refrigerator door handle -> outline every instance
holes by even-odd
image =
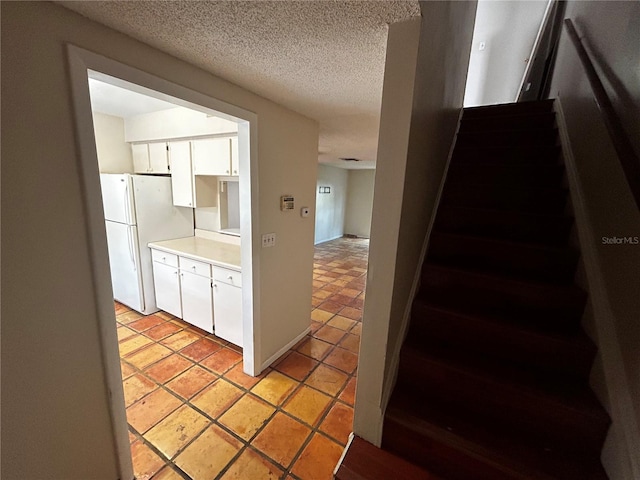
[[[125,210],[126,222],[130,224],[132,222],[129,201],[129,184],[127,183],[125,187],[124,194],[124,202]]]
[[[135,261],[133,244],[131,232],[131,226],[127,226],[127,238],[129,250],[130,258],[132,263],[134,267],[134,271],[137,271],[137,266]]]

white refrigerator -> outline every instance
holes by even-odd
[[[150,314],[159,310],[156,305],[150,248],[146,245],[150,242],[185,237],[194,235],[193,210],[189,208],[175,207],[172,202],[171,177],[122,174],[101,174],[101,186],[114,299],[143,314]]]

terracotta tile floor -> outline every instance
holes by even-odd
[[[143,316],[118,303],[115,307],[126,405],[134,470],[137,479],[171,480],[176,479],[210,480],[217,479],[294,479],[305,480],[330,479],[352,427],[354,395],[368,252],[368,239],[340,239],[318,245],[315,252],[310,334],[257,379],[243,374],[241,350],[225,341],[191,326],[164,312]]]

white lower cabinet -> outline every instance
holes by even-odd
[[[242,347],[242,296],[240,272],[193,260],[189,258],[152,249],[154,281],[157,307],[207,332],[214,333],[219,337]]]
[[[240,272],[233,271],[219,267],[213,266],[213,270],[214,280],[213,284],[214,314],[216,321],[216,325],[215,332],[217,336],[226,340],[238,346],[242,346],[243,339],[242,318],[242,293],[240,279]]]

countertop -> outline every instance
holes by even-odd
[[[170,240],[154,242],[147,244],[150,248],[208,263],[232,269],[237,271],[241,271],[241,259],[240,246],[195,236]]]

